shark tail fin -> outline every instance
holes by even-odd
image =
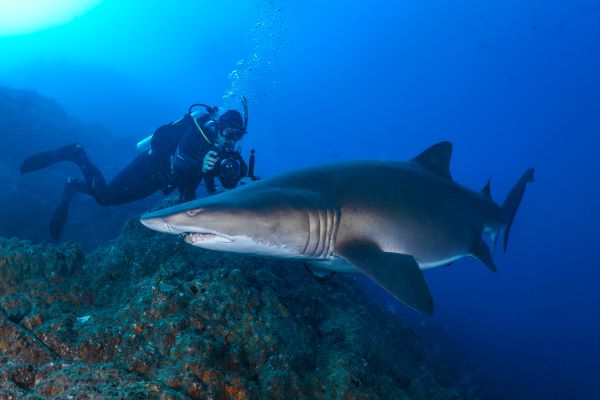
[[[513,187],[507,196],[504,202],[503,207],[507,217],[506,225],[504,229],[503,244],[503,251],[506,251],[509,234],[513,221],[525,191],[526,184],[534,181],[534,168],[529,168],[524,173],[519,180]]]

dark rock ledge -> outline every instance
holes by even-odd
[[[441,369],[431,360],[417,335],[401,320],[371,302],[348,277],[338,276],[326,282],[315,280],[297,263],[266,260],[201,250],[183,243],[177,238],[155,233],[143,228],[135,218],[127,223],[120,237],[85,255],[77,244],[36,244],[16,239],[0,239],[0,399],[392,399],[459,399],[459,393],[448,384]]]

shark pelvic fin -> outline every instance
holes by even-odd
[[[445,141],[436,144],[428,148],[413,159],[413,161],[418,163],[427,168],[449,179],[452,179],[449,169],[452,152],[452,143]]]
[[[325,271],[317,269],[312,267],[307,263],[305,261],[304,266],[307,272],[313,276],[315,278],[322,281],[329,280],[335,273],[336,272],[329,271]]]
[[[343,246],[337,252],[367,276],[380,285],[399,300],[416,310],[429,315],[433,314],[433,300],[421,270],[413,257],[409,255],[381,251],[378,247],[370,243],[356,242]]]
[[[497,270],[490,252],[487,245],[483,239],[479,239],[473,246],[471,249],[471,255],[486,265],[492,272],[497,272]]]

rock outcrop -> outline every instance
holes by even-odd
[[[77,244],[37,244],[15,239],[0,239],[0,399],[241,399],[457,399],[461,396],[448,384],[440,367],[432,360],[420,339],[403,321],[372,303],[349,277],[337,276],[325,281],[316,279],[298,263],[273,261],[202,250],[186,244],[177,238],[146,230],[135,218],[127,223],[119,237],[86,255]]]

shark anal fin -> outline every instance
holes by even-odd
[[[344,246],[340,249],[336,249],[337,253],[386,290],[399,300],[416,310],[429,315],[433,314],[433,300],[422,272],[414,258],[409,255],[381,251],[377,246],[369,243],[352,243]]]
[[[473,246],[471,249],[471,255],[486,265],[492,272],[497,272],[497,270],[487,244],[480,238]]]

